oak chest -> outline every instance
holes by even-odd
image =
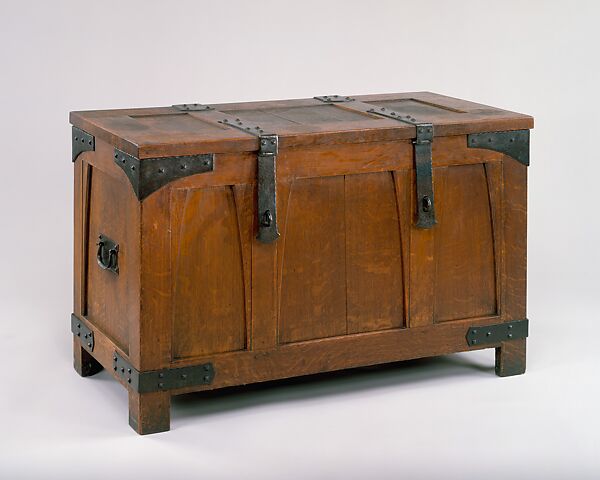
[[[128,389],[130,425],[140,434],[168,430],[171,395],[476,349],[496,347],[496,371],[501,377],[525,372],[526,312],[526,187],[532,117],[432,93],[423,92],[347,97],[334,95],[297,100],[212,105],[182,104],[167,107],[71,113],[75,185],[74,312],[71,319],[76,370],[85,377],[105,368]]]

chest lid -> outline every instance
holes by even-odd
[[[533,128],[533,119],[529,116],[429,92],[404,93],[354,96],[350,97],[334,95],[292,100],[220,104],[182,104],[166,107],[70,112],[70,121],[74,126],[110,143],[122,151],[140,159],[214,153],[258,151],[260,134],[278,134],[280,149],[322,144],[357,143],[411,139],[416,137],[416,125],[426,123],[433,124],[435,137],[495,131],[520,130]]]

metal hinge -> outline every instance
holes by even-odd
[[[327,95],[325,96],[315,96],[314,99],[319,100],[325,103],[339,103],[355,101],[355,99],[351,97],[347,96],[333,95]]]
[[[433,183],[432,168],[432,143],[434,135],[434,128],[432,123],[419,121],[410,115],[406,115],[383,107],[368,109],[367,112],[403,122],[412,125],[416,127],[416,137],[414,141],[414,156],[416,187],[416,207],[417,219],[416,226],[425,229],[433,227],[436,223],[435,213]]]
[[[86,151],[95,151],[95,137],[85,131],[73,126],[72,129],[72,161],[75,162],[76,158],[82,153]]]
[[[470,148],[478,148],[492,150],[508,155],[524,165],[529,166],[530,162],[529,148],[530,142],[530,130],[517,130],[513,131],[490,132],[469,134],[467,137],[467,146]]]
[[[188,103],[184,104],[176,104],[171,106],[181,111],[205,111],[214,110],[214,108],[208,105],[201,104],[197,103]]]
[[[138,199],[142,200],[149,195],[163,186],[177,179],[200,173],[214,171],[214,154],[205,154],[185,156],[153,158],[140,159],[115,148],[114,153],[114,161],[126,174]]]
[[[470,327],[466,335],[467,342],[470,346],[474,346],[498,344],[503,341],[507,341],[525,338],[528,336],[528,319],[520,320],[485,326],[476,326]]]
[[[93,331],[86,326],[75,314],[71,314],[71,330],[74,335],[78,337],[83,347],[90,352],[93,352],[94,348],[94,335]]]
[[[277,203],[276,192],[277,188],[276,169],[278,150],[278,135],[265,133],[264,129],[257,125],[245,122],[239,118],[224,118],[218,122],[233,127],[258,137],[259,143],[257,174],[258,208],[257,214],[258,226],[257,239],[264,243],[270,243],[276,240],[280,235],[277,220]]]
[[[137,370],[115,350],[113,357],[113,371],[131,388],[139,393],[145,393],[171,390],[202,385],[208,385],[212,383],[215,375],[215,371],[212,363],[205,363],[186,367],[165,369],[153,371],[141,372]]]

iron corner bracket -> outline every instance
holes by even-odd
[[[119,353],[115,351],[113,355],[113,370],[118,377],[131,388],[139,393],[146,393],[162,391],[167,391],[176,389],[206,385],[212,384],[215,374],[215,370],[211,362],[192,366],[177,368],[170,368],[152,371],[140,372],[136,369],[124,358]]]
[[[469,134],[467,137],[467,144],[468,148],[478,148],[492,150],[507,155],[526,166],[530,166],[530,130],[517,130],[513,131],[506,131]]]
[[[477,346],[498,344],[504,341],[509,341],[528,337],[528,319],[519,320],[484,326],[473,326],[468,329],[466,336],[466,340],[468,345],[473,347]]]
[[[73,313],[71,316],[71,330],[74,335],[78,337],[83,347],[90,352],[93,352],[95,344],[94,341],[94,335],[93,331],[86,326],[78,316]]]
[[[88,133],[83,130],[73,126],[72,129],[72,162],[75,162],[78,156],[82,153],[88,151],[95,151],[95,137]]]
[[[137,197],[140,201],[165,185],[177,179],[200,173],[214,171],[214,154],[206,154],[183,156],[139,159],[116,148],[114,152],[114,161],[125,173],[129,180]]]

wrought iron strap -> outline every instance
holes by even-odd
[[[418,120],[409,114],[405,114],[383,107],[367,109],[367,113],[375,114],[415,126],[416,130],[416,137],[414,141],[414,158],[416,185],[416,199],[417,227],[426,229],[432,227],[436,224],[432,168],[432,145],[434,134],[434,128],[432,123]]]
[[[264,243],[270,243],[276,240],[280,235],[277,224],[276,165],[276,159],[278,151],[278,139],[277,135],[260,135],[260,146],[258,156],[258,176],[257,180],[258,186],[258,234],[257,238]]]
[[[277,188],[276,171],[276,163],[278,152],[278,136],[274,134],[269,134],[259,125],[237,118],[226,117],[218,121],[220,123],[241,130],[259,138],[259,148],[257,160],[258,209],[257,213],[258,227],[257,239],[264,243],[273,243],[280,235],[278,229],[276,192]]]

